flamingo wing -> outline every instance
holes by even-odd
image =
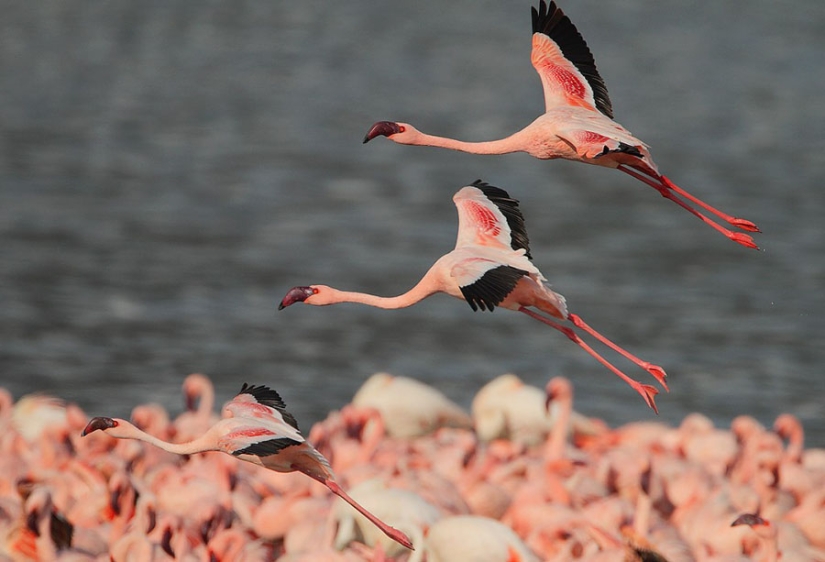
[[[493,311],[513,290],[521,279],[530,274],[526,270],[482,258],[465,260],[457,264],[452,268],[451,273],[457,280],[461,293],[475,312],[479,309]]]
[[[269,439],[253,443],[242,449],[235,450],[232,454],[236,456],[244,454],[253,455],[261,457],[276,455],[286,448],[299,445],[304,441],[299,441],[286,437],[281,438]]]
[[[300,431],[295,417],[287,411],[284,402],[278,393],[274,390],[262,385],[257,386],[244,383],[240,392],[224,408],[236,416],[246,416],[265,419],[272,418],[291,427],[296,431]]]
[[[538,8],[532,7],[532,17],[533,31],[531,61],[540,76],[544,90],[546,110],[563,106],[579,106],[598,111],[612,119],[613,115],[612,107],[606,87],[596,67],[594,59],[585,41],[568,17],[551,1],[549,7],[541,0]]]
[[[518,206],[518,200],[514,199],[504,190],[476,179],[472,185],[463,188],[452,198],[458,210],[459,224],[456,248],[475,245],[487,246],[496,248],[518,250],[523,249],[529,259],[529,239],[525,228],[523,216]]]

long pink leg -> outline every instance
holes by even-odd
[[[710,226],[730,239],[744,246],[755,249],[759,249],[751,236],[743,233],[736,233],[720,225],[675,196],[671,191],[671,188],[663,183],[658,183],[646,176],[636,171],[621,165],[617,169],[649,185],[658,191],[664,197],[672,201],[691,213]]]
[[[715,208],[681,188],[670,180],[667,176],[660,175],[659,178],[665,186],[675,192],[719,217],[725,221],[739,228],[752,232],[761,232],[761,230],[751,221],[733,216],[725,213]]]
[[[642,396],[648,405],[658,414],[658,410],[655,404],[654,397],[658,394],[658,390],[653,386],[643,384],[631,378],[610,363],[594,350],[577,335],[572,329],[561,325],[537,313],[522,306],[518,310],[537,320],[538,320],[558,330],[564,334],[572,341],[581,347],[606,367],[628,384]]]
[[[395,528],[384,523],[349,496],[334,480],[330,479],[325,480],[317,479],[329,488],[332,492],[340,497],[363,515],[389,537],[410,550],[414,550],[413,544],[406,534]]]
[[[576,326],[584,330],[609,347],[646,370],[669,392],[669,389],[666,382],[667,375],[662,367],[640,359],[623,348],[619,346],[584,322],[578,315],[570,313],[567,318]]]

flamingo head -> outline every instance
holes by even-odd
[[[114,428],[118,426],[118,422],[112,418],[104,417],[96,417],[91,419],[82,432],[82,436],[85,436],[92,432],[99,430],[105,431],[105,430]]]
[[[394,140],[392,136],[414,130],[412,127],[404,123],[399,123],[388,121],[379,121],[372,126],[364,138],[363,143],[367,143],[374,138],[380,136],[384,136]]]
[[[548,411],[552,402],[561,399],[569,399],[572,395],[572,387],[569,381],[562,377],[555,377],[547,383],[545,390],[546,394],[545,407]]]
[[[297,286],[289,290],[280,303],[278,309],[281,310],[297,302],[304,302],[311,297],[318,294],[319,290],[317,286]]]

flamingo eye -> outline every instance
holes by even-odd
[[[319,293],[319,290],[316,288],[312,288],[312,294],[315,295]]]
[[[399,132],[402,133],[406,131],[406,127],[402,126],[404,125],[399,125]]]

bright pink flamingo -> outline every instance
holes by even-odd
[[[396,143],[438,147],[478,154],[498,154],[525,152],[539,159],[561,158],[618,169],[647,184],[735,242],[750,248],[758,249],[750,235],[734,232],[712,220],[678,197],[683,197],[735,227],[752,232],[760,232],[753,222],[723,213],[680,188],[659,172],[649,153],[647,145],[613,120],[612,107],[605,84],[597,70],[594,59],[586,43],[568,17],[552,1],[549,7],[541,0],[538,10],[532,7],[533,32],[531,60],[540,77],[544,91],[546,112],[522,130],[502,139],[483,142],[467,142],[423,133],[407,123],[384,121],[375,123],[365,136],[365,143],[378,136],[385,136]]]
[[[115,438],[141,440],[170,452],[183,455],[211,451],[217,451],[232,455],[240,459],[279,472],[301,472],[321,483],[352,506],[391,538],[408,548],[412,548],[412,543],[406,535],[381,521],[352,499],[336,482],[328,461],[312,445],[305,441],[292,414],[286,411],[284,403],[277,392],[265,386],[251,386],[244,384],[239,394],[224,406],[224,417],[198,438],[186,443],[169,443],[144,432],[125,420],[105,417],[94,417],[82,432],[84,436],[98,429]]]
[[[637,358],[589,326],[577,315],[568,312],[564,297],[550,289],[544,276],[532,263],[528,245],[529,241],[517,200],[511,198],[506,191],[478,180],[471,185],[463,188],[452,198],[458,210],[459,226],[456,246],[454,250],[438,259],[417,285],[404,294],[394,297],[381,297],[364,293],[342,291],[325,285],[298,286],[290,289],[279,305],[279,310],[298,302],[314,305],[327,305],[348,302],[359,303],[386,309],[395,309],[408,307],[440,291],[460,299],[466,299],[473,310],[493,310],[496,306],[521,312],[560,331],[639,392],[651,408],[658,413],[654,400],[657,389],[634,380],[607,361],[579,337],[571,328],[561,325],[531,309],[533,307],[557,319],[567,320],[651,373],[667,391],[665,371],[660,367]]]

